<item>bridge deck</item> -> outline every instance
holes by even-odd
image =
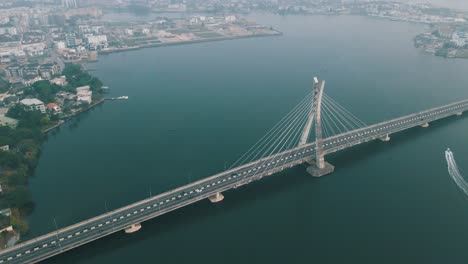
[[[34,263],[124,229],[135,223],[139,223],[188,205],[218,193],[243,185],[305,162],[315,155],[315,141],[303,146],[288,150],[232,169],[158,195],[126,206],[44,235],[4,250],[0,252],[0,263]],[[407,129],[463,112],[468,110],[468,99],[458,102],[394,119],[327,138],[323,140],[324,152],[328,154]]]

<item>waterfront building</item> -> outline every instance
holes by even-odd
[[[5,69],[5,73],[8,78],[22,78],[23,76],[23,70],[21,66],[17,64],[14,64],[9,66]]]
[[[34,84],[34,83],[42,80],[43,79],[39,76],[34,77],[32,76],[28,76],[26,75],[21,81],[21,83],[25,86],[30,86]]]
[[[0,35],[4,35],[6,34],[13,35],[17,35],[17,29],[14,27],[0,27]]]
[[[82,91],[88,91],[90,90],[90,86],[88,85],[84,86],[78,87],[76,89],[77,93],[81,92]]]
[[[67,47],[65,42],[63,41],[57,41],[56,43],[55,41],[55,46],[57,50],[62,50],[66,48]]]
[[[0,230],[0,234],[1,233],[5,231],[9,231],[9,232],[13,231],[13,227],[11,226],[7,226],[9,227],[6,227]]]
[[[77,46],[76,38],[75,33],[69,33],[65,34],[65,40],[66,46],[70,48],[70,47],[74,47]]]
[[[78,87],[76,88],[77,92],[77,102],[85,102],[90,104],[92,101],[92,91],[90,91],[90,86],[87,85],[87,86]]]
[[[26,45],[23,45],[23,51],[32,57],[35,56],[40,56],[44,55],[45,47],[46,49],[46,43],[44,42],[40,42],[42,43],[34,43]]]
[[[7,217],[11,216],[11,209],[9,208],[5,209],[0,210],[0,215],[3,216]],[[2,190],[0,186],[0,188],[0,193]]]
[[[236,21],[236,16],[230,15],[232,16],[227,16],[225,17],[225,21],[229,23],[232,23]]]
[[[48,63],[40,66],[40,70],[39,71],[42,78],[46,80],[50,80],[53,76],[60,73],[61,71],[60,67],[58,64],[54,63]]]
[[[458,47],[463,47],[468,43],[467,36],[465,33],[466,32],[456,32],[454,33],[453,33],[451,41]]]
[[[108,46],[107,36],[105,35],[99,35],[93,36],[95,35],[89,35],[88,37],[87,35],[87,40],[88,48],[92,50],[95,50],[107,48]]]
[[[8,126],[13,128],[17,128],[16,127],[18,123],[18,120],[8,117],[7,118],[4,114],[0,114],[0,126]]]
[[[40,75],[39,74],[40,65],[35,63],[33,64],[29,64],[23,67],[23,77],[25,78],[32,79]]]
[[[11,62],[11,54],[8,52],[2,52],[4,53],[0,53],[0,64],[7,64]]]
[[[42,113],[46,113],[46,110],[43,102],[36,98],[28,98],[20,101],[20,103],[24,106],[26,111],[39,111]]]
[[[55,78],[51,80],[50,81],[51,84],[55,84],[60,86],[64,86],[67,85],[66,76],[62,76]]]
[[[61,109],[57,104],[53,103],[50,103],[46,105],[47,109],[48,109],[54,113],[55,114],[61,113]]]

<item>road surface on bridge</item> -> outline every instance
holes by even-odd
[[[273,174],[283,170],[309,161],[315,154],[316,143],[312,142],[268,157],[263,158],[175,189],[86,220],[11,247],[0,252],[0,263],[34,263],[127,228],[133,224],[140,223],[227,190],[232,189]],[[468,109],[468,99],[458,102],[397,118],[323,139],[323,152],[328,154],[366,142],[384,138],[391,134],[453,115],[459,115]]]

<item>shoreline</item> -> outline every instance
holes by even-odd
[[[200,39],[185,41],[175,42],[159,43],[149,44],[131,47],[113,49],[111,50],[102,50],[97,53],[100,55],[104,55],[113,53],[129,51],[138,50],[146,48],[174,46],[190,44],[209,42],[213,42],[231,40],[251,38],[261,37],[265,37],[282,36],[283,32],[275,30],[274,29],[275,33],[267,34],[267,33],[251,35],[233,36],[228,36]]]
[[[82,109],[66,117],[62,120],[61,120],[55,125],[42,131],[42,133],[46,134],[51,131],[59,127],[68,121],[72,118],[77,116],[82,113],[88,111],[97,106],[103,103],[107,99],[103,98],[90,105],[84,109]]]

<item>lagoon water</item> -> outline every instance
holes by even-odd
[[[102,56],[92,67],[100,68],[94,72],[110,89],[109,96],[129,95],[129,100],[108,102],[77,118],[50,135],[44,147],[38,168],[30,183],[36,208],[30,218],[32,237],[55,230],[53,219],[62,227],[223,170],[245,151],[312,89],[312,78],[316,75],[327,81],[325,92],[369,124],[458,100],[468,98],[468,60],[450,60],[431,56],[413,47],[412,38],[427,29],[421,25],[349,16],[335,17],[281,16],[258,14],[250,17],[285,32],[281,37],[257,38],[139,50]],[[130,235],[121,232],[50,259],[44,263],[205,263],[465,263],[468,259],[468,201],[452,181],[447,171],[443,151],[449,146],[455,154],[461,170],[468,169],[468,118],[462,115],[434,123],[428,128],[419,128],[393,135],[390,142],[371,142],[328,157],[328,161],[336,166],[335,173],[320,179],[310,177],[299,167],[227,193],[223,202],[215,205],[204,201],[144,223],[141,231]]]

